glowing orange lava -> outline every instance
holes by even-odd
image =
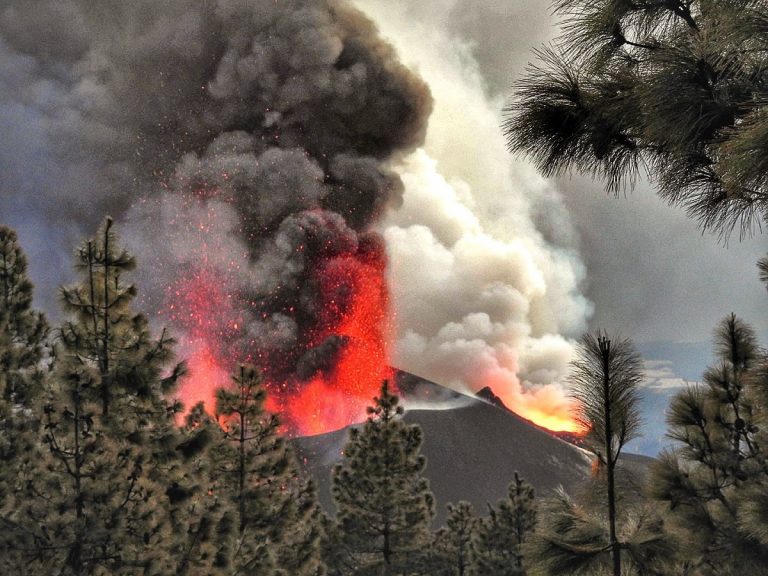
[[[564,432],[577,435],[585,433],[575,417],[575,407],[572,401],[561,388],[551,385],[536,389],[523,389],[515,378],[508,380],[504,378],[491,378],[489,382],[490,387],[508,409],[539,426],[554,432]]]
[[[225,294],[213,273],[204,269],[186,271],[190,276],[178,280],[175,285],[169,288],[167,296],[169,303],[161,313],[186,332],[181,344],[181,354],[188,363],[189,375],[183,382],[178,393],[187,411],[200,402],[204,403],[207,411],[212,414],[215,408],[215,392],[217,388],[228,385],[234,363],[228,358],[222,345],[238,327],[238,322],[231,303],[231,297]]]
[[[204,402],[207,411],[212,414],[215,409],[215,389],[230,385],[230,375],[239,363],[256,361],[265,373],[269,410],[280,413],[287,435],[313,435],[337,429],[366,419],[366,409],[379,391],[383,379],[391,377],[387,344],[390,338],[388,318],[389,310],[385,252],[379,241],[367,239],[352,251],[331,257],[322,257],[313,262],[307,282],[314,286],[314,316],[299,336],[295,350],[283,353],[265,352],[245,337],[246,327],[240,312],[249,300],[228,291],[227,275],[207,268],[203,257],[199,267],[182,270],[184,276],[167,289],[165,309],[161,311],[182,333],[180,353],[189,362],[190,374],[179,389],[179,395],[187,410],[199,402]],[[302,378],[297,375],[292,364],[331,338],[338,343],[330,365],[319,368]]]
[[[388,344],[391,340],[389,310],[389,294],[386,278],[387,261],[382,239],[372,234],[362,234],[354,241],[316,245],[305,255],[306,270],[300,294],[277,295],[274,300],[248,297],[248,284],[239,277],[239,265],[224,259],[207,257],[229,253],[209,238],[210,229],[215,229],[215,213],[209,212],[210,222],[204,221],[193,230],[198,233],[195,263],[180,269],[178,278],[167,290],[162,316],[169,320],[180,337],[180,355],[188,361],[190,374],[181,385],[179,395],[187,410],[201,401],[213,415],[216,389],[230,385],[230,375],[240,363],[255,363],[263,372],[268,393],[268,409],[281,415],[287,435],[312,435],[331,431],[365,420],[367,408],[378,393],[384,379],[392,380]],[[534,391],[523,391],[512,371],[482,378],[511,410],[549,430],[579,434],[581,430],[572,415],[572,406],[564,394],[547,387]],[[247,326],[249,318],[267,319],[272,313],[295,321],[295,341],[288,347],[261,348]],[[299,307],[292,298],[308,298]],[[308,244],[301,243],[295,249],[303,251]],[[314,221],[322,221],[322,213],[317,213]]]
[[[358,254],[334,258],[316,271],[322,305],[320,327],[312,338],[312,344],[317,345],[333,334],[342,337],[345,343],[330,371],[319,373],[290,393],[284,393],[285,387],[272,387],[271,408],[281,412],[290,431],[300,435],[311,435],[337,429],[365,419],[366,409],[380,389],[382,380],[392,377],[387,346],[389,338],[388,309],[388,293],[385,277],[386,260],[381,250],[363,257]]]
[[[215,395],[216,389],[228,385],[230,381],[230,376],[228,370],[224,368],[205,342],[200,342],[200,348],[190,350],[188,364],[190,377],[185,382],[180,392],[181,399],[187,410],[202,401],[208,412],[213,413],[215,406]]]
[[[556,432],[568,432],[576,434],[584,433],[581,427],[569,413],[565,415],[561,414],[548,413],[537,409],[527,409],[512,410],[525,418],[546,429]]]

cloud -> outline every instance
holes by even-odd
[[[695,382],[690,382],[678,376],[673,362],[664,360],[646,360],[644,364],[644,378],[643,387],[655,390],[668,390],[672,391],[682,389],[690,385],[695,385],[699,383]]]
[[[764,287],[758,280],[755,263],[767,250],[764,232],[756,231],[756,237],[741,240],[735,237],[725,246],[712,234],[704,234],[681,209],[668,206],[655,195],[652,185],[640,181],[635,192],[625,197],[613,198],[606,195],[601,182],[578,176],[556,181],[558,194],[553,200],[545,190],[532,200],[531,211],[538,230],[553,243],[577,246],[588,275],[584,294],[597,305],[589,327],[623,331],[637,341],[695,342],[705,339],[720,319],[732,311],[751,323],[761,332],[768,333],[768,318]],[[395,3],[416,19],[449,31],[455,46],[461,46],[473,61],[476,73],[472,80],[494,98],[508,99],[512,96],[513,84],[523,73],[526,63],[535,60],[531,50],[549,42],[560,33],[548,3],[535,1],[478,0],[471,2],[452,0],[402,1]]]

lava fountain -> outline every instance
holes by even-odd
[[[364,419],[367,407],[380,389],[382,381],[392,376],[389,366],[388,343],[390,338],[388,316],[388,291],[385,280],[386,257],[380,244],[372,243],[362,254],[342,256],[326,262],[315,274],[321,291],[319,322],[308,340],[310,348],[330,342],[339,347],[335,360],[331,365],[317,370],[308,380],[295,387],[288,383],[268,382],[268,388],[271,393],[271,408],[281,413],[291,429],[300,435],[311,435],[337,429]]]
[[[176,269],[177,277],[166,290],[160,315],[182,333],[181,348],[191,373],[180,389],[180,397],[187,409],[201,401],[211,415],[215,412],[215,389],[229,384],[230,375],[239,363],[248,362],[260,367],[268,393],[268,409],[281,414],[284,432],[290,436],[319,434],[362,421],[383,380],[391,377],[388,346],[390,339],[389,296],[386,278],[387,260],[382,238],[376,233],[355,233],[337,216],[322,210],[309,210],[291,217],[290,233],[277,238],[292,238],[289,252],[302,263],[303,272],[293,290],[279,283],[267,290],[265,286],[251,285],[242,272],[248,268],[247,253],[241,251],[245,259],[237,259],[238,249],[227,243],[226,223],[232,216],[229,206],[221,202],[219,192],[191,193],[176,208],[176,217],[190,224],[174,239],[189,246],[189,266]],[[279,336],[282,326],[290,325],[294,331],[287,340]]]

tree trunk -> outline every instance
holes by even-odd
[[[103,411],[104,415],[108,415],[110,399],[109,364],[109,331],[110,313],[109,292],[109,253],[110,249],[109,244],[109,233],[111,226],[111,219],[107,219],[104,235],[104,267],[103,290],[104,303],[103,304],[103,361],[102,380],[101,385],[103,393]]]
[[[613,576],[621,576],[621,548],[616,536],[616,503],[614,469],[616,463],[614,458],[612,445],[613,433],[611,418],[612,406],[610,395],[610,340],[602,338],[599,343],[603,366],[603,394],[605,421],[605,457],[607,472],[607,481],[609,528],[609,534],[613,565]]]
[[[246,474],[245,467],[246,456],[245,452],[246,432],[245,428],[246,422],[243,411],[245,407],[241,406],[240,416],[240,435],[238,440],[239,446],[239,461],[238,472],[239,476],[238,495],[239,529],[239,536],[242,537],[245,531],[246,524],[245,501],[245,478]],[[241,400],[243,396],[242,389],[243,385],[241,382]]]

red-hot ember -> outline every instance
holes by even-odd
[[[332,259],[318,269],[316,279],[321,291],[321,319],[317,332],[313,335],[311,345],[318,345],[331,336],[340,336],[343,343],[336,360],[328,370],[320,372],[290,393],[284,386],[271,386],[272,408],[281,413],[290,430],[301,435],[311,435],[337,429],[366,418],[366,410],[379,390],[383,379],[391,377],[387,345],[388,339],[388,292],[385,277],[385,257],[380,252],[363,257],[350,255]]]
[[[190,276],[179,280],[167,292],[168,302],[164,314],[172,322],[183,329],[185,337],[181,343],[182,353],[188,363],[190,377],[183,383],[179,393],[187,410],[202,401],[211,414],[215,410],[215,389],[229,384],[232,361],[227,357],[223,343],[239,328],[230,295],[227,295],[213,273],[203,269],[186,271]]]
[[[261,368],[269,394],[268,409],[281,414],[288,435],[312,435],[338,429],[365,419],[367,407],[379,391],[382,380],[393,378],[387,349],[391,338],[389,320],[389,295],[386,279],[386,255],[379,237],[363,234],[355,241],[340,241],[327,248],[324,240],[307,252],[302,287],[311,300],[310,305],[296,306],[302,295],[273,300],[248,296],[248,285],[240,275],[242,265],[212,256],[231,253],[211,231],[216,229],[216,212],[209,208],[195,232],[199,232],[193,264],[179,269],[179,277],[167,291],[163,314],[181,335],[181,355],[188,360],[190,372],[180,391],[180,396],[187,409],[202,401],[210,414],[215,412],[215,389],[230,385],[230,375],[240,363],[252,362]],[[488,377],[487,383],[509,408],[539,425],[554,431],[580,432],[567,398],[549,388],[526,394],[503,378]],[[296,337],[290,346],[265,347],[260,335],[252,335],[248,322],[277,313],[295,320]],[[334,224],[318,212],[309,214],[307,227],[319,222],[332,232]],[[312,240],[308,230],[306,240],[295,247],[301,254]]]
[[[316,286],[316,318],[298,343],[299,350],[288,353],[289,358],[298,358],[331,339],[338,343],[331,362],[307,374],[303,379],[294,372],[286,380],[275,379],[271,364],[285,363],[285,358],[259,350],[256,342],[248,342],[242,314],[236,312],[247,298],[227,292],[227,277],[205,268],[204,264],[197,270],[184,270],[185,277],[168,290],[165,316],[185,333],[180,350],[189,362],[190,374],[180,390],[180,396],[187,409],[203,401],[209,414],[215,411],[215,389],[229,384],[231,373],[240,362],[252,362],[262,366],[269,394],[268,409],[281,414],[288,435],[312,435],[334,430],[365,419],[367,407],[379,390],[383,379],[391,377],[387,344],[390,338],[388,317],[389,303],[385,272],[386,260],[383,249],[377,245],[316,262],[307,281]]]

